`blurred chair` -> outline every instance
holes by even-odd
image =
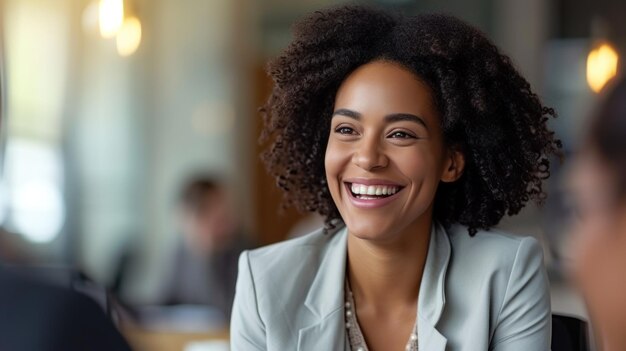
[[[589,351],[588,327],[586,322],[578,318],[556,314],[553,314],[552,319],[552,342],[551,347],[552,351]]]

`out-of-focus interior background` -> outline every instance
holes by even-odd
[[[278,215],[280,195],[260,165],[258,139],[261,122],[257,109],[271,87],[263,71],[265,62],[283,49],[291,39],[290,25],[306,13],[344,1],[320,0],[0,0],[4,107],[4,156],[0,189],[0,255],[6,262],[76,266],[95,282],[112,290],[128,306],[144,306],[158,303],[167,272],[172,271],[181,235],[180,193],[186,181],[197,174],[206,174],[222,183],[240,239],[248,247],[280,241],[303,228],[302,216],[290,210]],[[531,206],[518,217],[505,220],[502,226],[510,231],[534,235],[543,242],[554,288],[554,309],[584,316],[583,306],[563,281],[562,267],[567,239],[563,234],[562,171],[567,165],[567,154],[577,147],[578,137],[606,79],[621,71],[612,72],[613,62],[626,56],[626,2],[619,0],[382,0],[361,2],[408,12],[441,11],[455,15],[483,29],[515,63],[544,101],[560,114],[553,126],[566,148],[565,163],[555,166],[548,187],[551,196],[542,210]],[[306,217],[307,224],[317,219]]]

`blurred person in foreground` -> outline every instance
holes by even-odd
[[[30,277],[15,273],[14,269],[9,269],[0,264],[0,351],[81,351],[86,350],[97,351],[130,350],[129,346],[98,304],[86,295],[63,287],[52,285]]]
[[[584,295],[599,343],[606,351],[626,350],[626,334],[624,330],[626,323],[626,120],[626,79],[621,79],[606,97],[590,123],[584,143],[573,168],[570,179],[577,218],[571,225],[573,237],[571,249],[572,260],[570,269],[577,284]]]
[[[127,343],[101,308],[94,300],[82,293],[48,283],[22,273],[21,267],[14,264],[19,261],[0,258],[0,351],[125,351],[130,349]],[[0,125],[3,129],[6,122],[2,115],[3,108],[0,91]],[[8,251],[12,248],[0,247],[0,252]],[[6,241],[0,241],[0,245],[6,245]],[[1,77],[0,73],[0,87],[3,86]]]
[[[216,308],[224,318],[224,322],[228,322],[234,297],[237,269],[238,255],[247,247],[244,234],[239,224],[226,188],[221,182],[210,176],[202,175],[191,178],[182,188],[179,197],[179,228],[181,236],[174,253],[173,260],[160,297],[161,303],[169,305],[202,305]]]

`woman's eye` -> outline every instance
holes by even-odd
[[[394,131],[388,136],[392,138],[407,139],[413,139],[416,137],[404,131]]]
[[[351,135],[355,133],[353,129],[349,127],[342,126],[335,129],[335,132],[340,134],[347,135]]]

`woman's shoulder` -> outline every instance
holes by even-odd
[[[472,331],[472,335],[487,335],[482,344],[501,349],[494,345],[504,345],[508,342],[534,346],[528,349],[545,349],[544,344],[549,343],[550,304],[549,287],[543,261],[543,251],[538,241],[532,237],[516,235],[497,230],[479,231],[473,236],[469,235],[466,227],[455,225],[446,229],[451,245],[451,256],[447,271],[445,292],[446,304],[443,321],[439,326],[451,345],[461,345],[466,339],[467,333],[459,333],[458,330]],[[490,332],[481,334],[487,326]]]
[[[498,230],[478,231],[474,236],[470,236],[465,226],[455,225],[447,229],[448,236],[451,244],[451,260],[448,269],[448,281],[452,284],[459,284],[468,289],[476,288],[476,293],[485,288],[484,284],[489,285],[492,292],[502,297],[510,287],[518,282],[533,280],[537,277],[545,275],[545,271],[542,246],[534,237],[517,235]],[[536,280],[538,284],[544,285],[543,279]]]
[[[498,258],[508,262],[512,262],[521,255],[527,255],[538,256],[543,260],[541,244],[534,237],[514,234],[496,229],[484,230],[479,230],[475,235],[470,236],[467,227],[460,225],[452,225],[447,230],[451,246],[455,256],[468,256],[473,259],[484,257],[492,261]]]
[[[264,246],[254,249],[248,251],[250,256],[257,260],[271,259],[277,257],[292,256],[295,252],[303,249],[313,251],[323,250],[326,246],[331,244],[336,234],[339,230],[324,232],[323,228],[319,228],[307,234],[301,236],[276,243]]]
[[[545,271],[544,265],[543,250],[539,242],[533,237],[512,234],[499,230],[478,231],[474,236],[470,236],[465,226],[455,225],[447,229],[451,247],[451,260],[448,269],[449,282],[460,282],[465,287],[476,285],[487,284],[496,290],[502,288],[504,292],[512,280],[529,279],[535,274],[543,275]]]
[[[290,273],[286,276],[297,276],[298,272],[314,270],[324,258],[328,250],[335,249],[342,244],[343,233],[342,228],[338,228],[325,232],[321,228],[310,233],[300,237],[273,244],[244,252],[242,255],[248,262],[254,276],[259,279],[266,275],[279,276],[281,272]]]

